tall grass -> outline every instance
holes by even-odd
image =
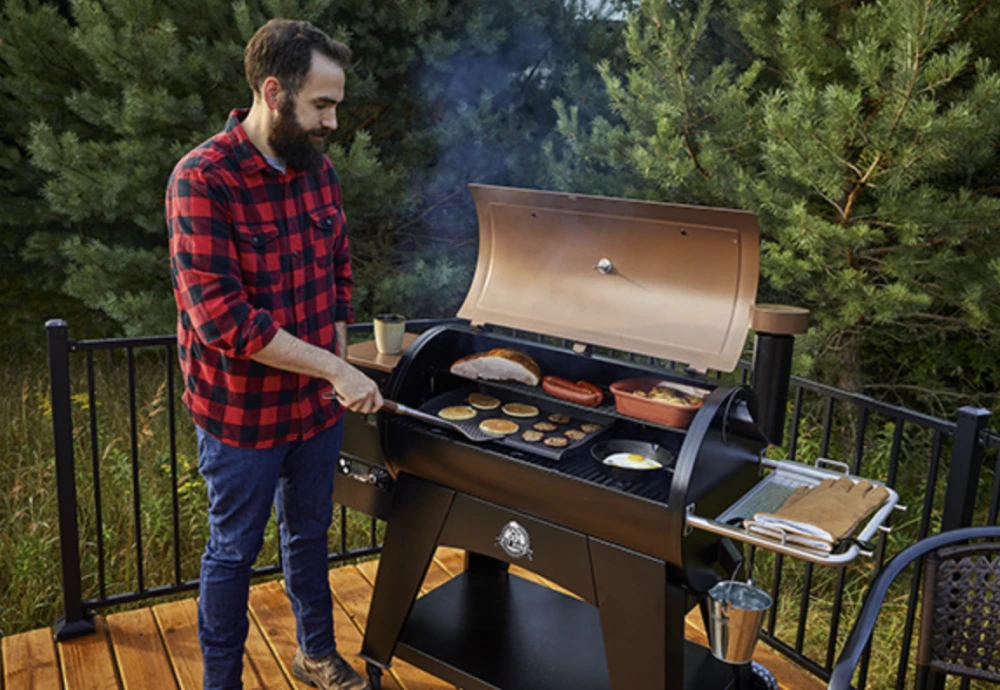
[[[51,404],[44,356],[35,356],[23,366],[0,368],[0,547],[0,636],[50,625],[61,610],[60,570]],[[95,407],[88,397],[84,354],[72,356],[74,442],[84,597],[99,594],[94,462],[96,457],[101,496],[107,592],[111,594],[137,589],[131,430],[127,363],[122,353],[95,352]],[[176,471],[171,463],[166,351],[160,349],[136,354],[134,459],[138,469],[145,586],[174,583],[172,487],[177,486],[180,580],[196,578],[207,533],[205,489],[198,472],[194,428],[180,400],[181,377],[175,377]],[[918,539],[934,439],[931,432],[908,424],[902,439],[896,487],[909,510],[893,516],[893,534],[884,536],[886,559]],[[868,687],[893,687],[899,661],[913,569],[891,589],[875,631]],[[818,567],[812,569],[802,650],[823,665],[833,628],[832,613],[840,581],[839,571]],[[807,567],[786,557],[773,635],[795,645]],[[865,429],[861,474],[883,480],[888,479],[894,428],[892,420],[871,416]],[[835,650],[839,651],[859,610],[877,564],[863,557],[843,571],[842,613]],[[809,463],[819,456],[823,443],[823,403],[817,396],[807,396],[795,459]],[[858,411],[838,403],[826,456],[851,463],[857,446]],[[940,523],[951,444],[945,441],[931,499],[932,509],[927,533],[936,533]],[[349,510],[347,526],[348,548],[363,547],[369,541],[369,518]],[[997,456],[991,452],[984,463],[975,523],[983,524]],[[775,557],[758,549],[753,574],[760,585],[769,590],[774,576]],[[276,525],[271,520],[258,564],[272,564],[276,558]],[[331,551],[340,548],[338,519],[330,533]],[[97,444],[91,443],[90,420],[92,412],[98,425]],[[916,641],[914,633],[909,660],[911,684]],[[789,448],[773,448],[772,457],[787,457]]]
[[[177,463],[172,463],[169,443],[170,415],[165,351],[137,353],[135,363],[135,448],[132,443],[128,368],[122,353],[95,352],[93,411],[87,389],[85,355],[72,355],[72,398],[79,533],[84,598],[100,596],[96,490],[100,491],[105,590],[109,595],[138,589],[133,460],[137,469],[144,583],[147,588],[196,578],[207,535],[207,501],[204,483],[197,470],[197,452],[194,427],[180,399],[181,379],[175,366],[174,415]],[[49,380],[44,358],[38,356],[21,366],[0,368],[0,505],[0,636],[51,625],[62,609],[57,499]],[[370,542],[370,518],[351,510],[347,511],[347,548],[361,548]],[[277,525],[271,517],[257,565],[268,565],[277,562]],[[340,520],[336,514],[329,538],[331,552],[340,550]],[[93,445],[89,426],[92,412],[96,419],[97,443]],[[178,534],[179,579],[175,572],[174,531]],[[177,484],[177,520],[175,526],[172,487]],[[380,541],[385,527],[379,526],[377,537]]]

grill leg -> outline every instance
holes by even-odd
[[[388,665],[412,604],[416,598],[436,549],[439,536],[455,495],[454,491],[423,481],[407,474],[401,474],[396,483],[392,508],[387,529],[361,655],[382,665]]]
[[[381,690],[382,686],[381,679],[383,673],[381,668],[374,664],[368,663],[367,666],[367,672],[371,689],[372,690]]]
[[[682,690],[684,678],[684,620],[687,609],[685,591],[669,583],[665,562],[595,539],[590,539],[590,551],[608,667],[612,690],[620,690],[640,688],[644,690]]]

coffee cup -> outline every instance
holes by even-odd
[[[403,349],[403,339],[405,331],[406,321],[405,317],[399,314],[387,314],[376,314],[373,324],[376,348],[380,354],[395,355],[401,353]]]

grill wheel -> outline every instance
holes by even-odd
[[[749,690],[779,690],[779,685],[775,678],[768,668],[759,663],[754,661],[751,667],[751,676],[749,684]]]

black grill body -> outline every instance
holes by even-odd
[[[498,347],[516,348],[534,357],[544,372],[606,385],[624,378],[662,374],[625,361],[597,357],[451,324],[427,332],[406,352],[385,387],[387,396],[416,409],[438,395],[462,388],[490,393],[502,399],[562,406],[569,415],[586,410],[608,421],[600,439],[621,438],[651,441],[671,450],[677,461],[652,481],[629,483],[606,474],[589,454],[589,443],[554,460],[494,442],[474,443],[459,435],[408,418],[381,415],[379,429],[386,467],[395,479],[385,543],[362,652],[375,679],[395,654],[464,688],[611,690],[671,690],[698,685],[732,688],[747,680],[748,669],[718,663],[705,649],[684,641],[684,617],[714,583],[731,575],[740,562],[740,553],[729,541],[704,532],[685,533],[685,513],[696,505],[698,514],[715,517],[758,482],[760,455],[767,444],[755,421],[756,399],[748,387],[715,387],[687,430],[673,429],[618,416],[610,399],[597,411],[550,399],[540,387],[463,380],[449,373],[450,364],[461,356]],[[419,587],[438,545],[467,550],[466,572],[418,601]],[[509,574],[510,563],[516,563],[576,593],[577,600]]]

